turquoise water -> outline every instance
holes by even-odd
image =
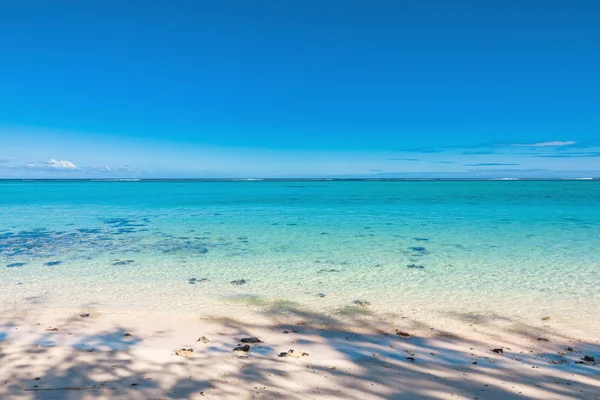
[[[538,319],[544,312],[584,319],[596,314],[600,304],[600,181],[310,181],[166,182],[30,182],[0,181],[0,297],[4,312],[40,307],[77,308],[82,306],[118,310],[229,312],[241,303],[290,302],[325,313],[342,310],[358,299],[371,302],[371,310],[423,316],[439,312],[482,312]]]

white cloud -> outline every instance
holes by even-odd
[[[48,168],[64,170],[73,170],[78,169],[76,165],[70,161],[66,160],[60,160],[50,159],[48,162],[44,163]]]
[[[108,172],[113,171],[113,168],[108,165],[100,166],[93,165],[87,168],[89,171],[93,171]]]
[[[556,147],[567,146],[576,144],[576,142],[574,141],[549,141],[547,142],[540,142],[528,144],[511,144],[511,146],[526,147]]]

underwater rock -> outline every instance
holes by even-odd
[[[418,246],[413,246],[415,247],[410,247],[409,249],[415,252],[420,253],[426,253],[427,251],[428,250],[424,247]]]
[[[18,262],[16,263],[12,263],[7,265],[6,267],[9,268],[21,267],[27,264],[22,262]]]
[[[75,230],[80,233],[91,234],[100,234],[102,231],[100,229],[96,228],[92,229],[84,228],[80,228]]]
[[[55,266],[61,264],[61,261],[49,261],[51,262],[47,262],[43,265],[48,266]]]
[[[318,292],[317,297],[323,298],[327,296],[323,293],[319,293]]]
[[[354,304],[359,306],[362,307],[367,307],[371,305],[372,304],[368,301],[364,300],[357,300],[353,301]]]
[[[415,237],[414,239],[413,237],[414,240],[419,241],[427,241],[430,239],[426,238]]]
[[[233,285],[239,286],[244,285],[248,282],[244,279],[239,279],[241,280],[234,280],[230,282]]]
[[[340,272],[340,270],[336,269],[322,269],[318,271],[317,272],[317,273],[321,273],[334,272]]]
[[[130,260],[118,261],[118,260],[112,264],[113,266],[126,265],[133,263],[134,263],[134,260]]]
[[[586,355],[581,359],[585,362],[594,362],[596,361],[595,358],[588,355]]]
[[[113,234],[119,235],[129,233],[134,233],[137,231],[133,228],[120,228]]]
[[[193,278],[189,278],[188,281],[189,284],[194,284],[209,281],[209,279],[207,278],[202,278],[198,279],[194,277]]]
[[[204,243],[200,243],[193,241],[187,241],[183,242],[170,240],[166,240],[162,242],[157,244],[156,247],[165,254],[178,253],[190,254],[194,253],[199,254],[204,254],[208,253],[208,249]]]
[[[131,227],[143,227],[147,225],[140,223],[135,223],[138,221],[134,219],[124,218],[113,218],[111,219],[107,219],[103,220],[104,223],[110,225],[114,228]],[[142,221],[147,222],[147,221],[142,220]]]
[[[422,265],[411,264],[406,266],[408,267],[406,268],[415,269],[422,269],[426,268]]]

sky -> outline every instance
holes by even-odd
[[[600,177],[600,0],[495,1],[399,0],[264,1],[202,0],[151,1],[113,0],[18,1],[0,0],[0,178],[79,178],[390,177]]]

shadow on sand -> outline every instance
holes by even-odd
[[[118,398],[122,399],[257,398],[433,399],[600,399],[600,368],[592,362],[582,363],[581,358],[588,354],[598,359],[600,349],[597,344],[586,343],[504,319],[503,323],[510,325],[510,334],[493,325],[499,316],[487,317],[463,314],[449,315],[457,320],[476,325],[481,332],[477,340],[460,338],[449,333],[436,331],[416,321],[406,320],[398,331],[369,313],[364,307],[348,307],[332,315],[309,312],[292,303],[250,299],[260,303],[270,323],[250,323],[230,318],[214,318],[200,322],[210,327],[210,343],[195,345],[193,358],[182,358],[171,353],[181,344],[175,342],[170,350],[148,345],[146,337],[168,337],[169,331],[145,335],[128,327],[114,327],[88,334],[75,319],[63,323],[59,332],[48,332],[41,326],[26,328],[18,321],[7,322],[0,327],[0,397],[8,399],[69,399]],[[258,336],[265,342],[253,345],[248,353],[231,351],[244,335]],[[291,348],[310,353],[298,358],[278,356]],[[19,341],[21,331],[34,332],[31,340]],[[490,351],[491,347],[503,348],[503,354]],[[518,336],[522,341],[511,341]]]

